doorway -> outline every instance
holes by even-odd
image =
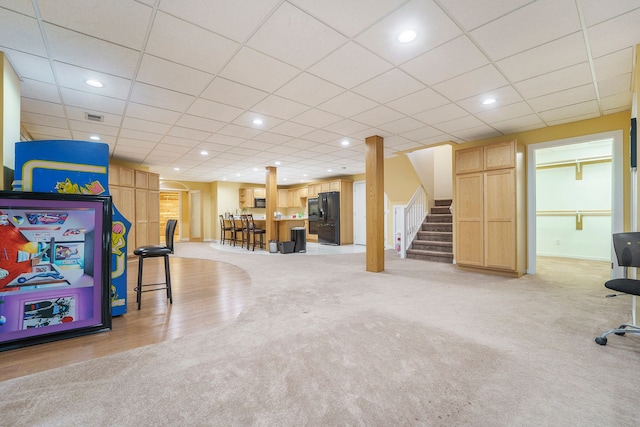
[[[532,145],[528,146],[528,218],[528,274],[536,274],[538,254],[570,258],[607,261],[601,265],[608,267],[614,258],[610,235],[623,229],[622,130]]]
[[[160,191],[160,239],[163,243],[165,239],[165,230],[166,224],[169,219],[177,219],[178,221],[176,228],[176,232],[177,240],[180,240],[180,229],[181,219],[180,215],[181,209],[181,191]]]

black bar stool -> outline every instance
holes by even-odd
[[[141,307],[141,300],[142,292],[147,292],[161,290],[166,290],[169,301],[172,305],[172,298],[170,272],[169,255],[174,253],[174,235],[177,223],[177,220],[172,219],[167,221],[165,232],[165,245],[148,245],[136,248],[133,253],[139,257],[138,273],[137,286],[134,290],[136,291],[136,299],[139,311]],[[145,258],[152,258],[155,257],[163,257],[165,270],[165,283],[142,284],[143,266],[143,262]],[[154,286],[153,289],[142,290],[146,286]]]

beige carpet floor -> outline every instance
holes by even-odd
[[[365,272],[365,254],[317,255],[246,254],[228,253],[195,243],[178,245],[176,256],[204,258],[241,265],[252,276],[252,297],[236,321],[173,340],[0,383],[0,426],[335,426],[640,426],[636,400],[638,371],[640,367],[640,336],[610,337],[607,347],[594,344],[595,336],[627,319],[631,301],[626,298],[604,298],[607,272],[585,263],[563,261],[541,273],[516,279],[461,271],[450,265],[402,259],[388,251],[383,273]],[[180,304],[180,294],[175,294],[173,304]]]

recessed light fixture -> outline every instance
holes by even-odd
[[[488,98],[481,103],[484,105],[490,105],[496,102],[496,99],[492,98]]]
[[[199,153],[204,156],[205,156],[209,154],[208,151],[204,150],[203,150]]]
[[[256,172],[260,169],[257,168],[253,168],[253,171]]]
[[[173,169],[174,171],[178,171],[181,169],[178,167],[174,167]]]
[[[96,135],[92,135],[88,138],[94,141],[100,141],[100,137]]]
[[[96,80],[88,79],[90,80],[86,80],[86,84],[95,88],[101,88],[104,86],[103,83],[100,82]]]
[[[341,145],[344,146],[349,146],[350,144],[351,143],[347,140],[345,139],[341,141]]]
[[[327,169],[327,172],[332,172],[332,169]]]
[[[398,37],[398,41],[402,43],[409,43],[415,40],[417,36],[417,32],[414,30],[405,30],[400,33]]]
[[[275,161],[275,165],[279,165],[282,163],[279,161]]]
[[[263,124],[263,120],[261,119],[255,119],[251,122],[255,125],[261,125]]]

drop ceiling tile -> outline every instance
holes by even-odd
[[[137,103],[156,107],[173,111],[184,112],[193,103],[195,98],[189,95],[153,86],[138,82],[134,84],[130,100]]]
[[[572,34],[509,57],[497,62],[497,66],[506,76],[510,81],[515,82],[521,81],[535,76],[544,74],[584,62],[589,61],[584,47],[585,41],[582,32],[577,32]]]
[[[257,113],[253,111],[246,111],[235,119],[234,119],[232,123],[239,126],[243,126],[255,129],[260,132],[268,131],[285,120]],[[253,121],[255,119],[260,119],[264,122],[261,124],[254,124]]]
[[[241,49],[225,67],[220,74],[220,76],[239,83],[247,85],[254,88],[268,92],[273,92],[297,75],[300,71],[294,67],[256,51],[245,47]]]
[[[61,105],[49,102],[41,101],[28,98],[21,98],[21,111],[25,112],[29,112],[52,116],[59,117],[65,117],[64,110]]]
[[[312,74],[349,89],[391,69],[392,65],[357,44],[350,42],[334,52],[307,70]]]
[[[280,144],[284,142],[288,141],[292,139],[292,137],[274,133],[270,132],[264,132],[251,139],[275,144]]]
[[[313,141],[319,143],[325,143],[337,141],[341,141],[341,135],[335,133],[322,130],[317,130],[312,132],[305,135],[303,139]]]
[[[300,74],[275,92],[275,94],[309,106],[315,106],[332,98],[345,91],[344,89],[325,80],[305,72]]]
[[[400,134],[408,132],[424,127],[424,123],[421,122],[410,117],[402,117],[404,118],[387,123],[379,125],[379,128],[387,132],[394,134]]]
[[[128,98],[131,86],[131,80],[107,74],[94,71],[78,66],[74,66],[58,62],[54,62],[54,66],[56,71],[56,75],[61,86],[85,92],[93,93],[99,95],[126,100]],[[95,88],[86,84],[86,80],[98,80],[105,86],[101,88]]]
[[[171,145],[191,148],[195,147],[199,142],[199,141],[187,138],[176,137],[174,136],[165,135],[161,140],[161,144],[167,144]]]
[[[319,105],[318,108],[327,112],[341,116],[346,118],[373,108],[378,104],[359,95],[352,92],[343,92],[343,93],[335,97],[330,100]]]
[[[9,60],[18,75],[20,79],[30,79],[46,83],[54,84],[55,81],[49,60],[42,57],[21,52],[14,50],[2,48],[0,42],[0,50],[4,51],[5,55]]]
[[[487,65],[478,69],[469,72],[434,86],[432,88],[451,100],[459,100],[482,94],[496,89],[505,86],[508,82],[493,65]]]
[[[589,27],[631,11],[639,7],[638,3],[634,0],[607,2],[603,2],[599,0],[582,0],[580,1],[586,25]]]
[[[585,102],[566,106],[560,108],[556,108],[538,113],[542,120],[550,122],[556,122],[577,117],[580,117],[599,113],[597,101],[593,100]]]
[[[548,42],[580,30],[580,22],[574,0],[538,0],[512,12],[472,31],[470,35],[493,60],[499,60],[506,57]]]
[[[404,117],[404,115],[389,108],[384,106],[379,106],[364,112],[356,115],[352,117],[353,120],[375,127],[380,125],[384,123],[388,123],[393,121],[398,120]]]
[[[482,126],[487,126],[476,117],[469,115],[463,117],[448,121],[439,123],[434,126],[439,130],[446,133],[455,134],[463,130],[467,130],[472,128],[476,128]]]
[[[45,83],[29,79],[25,79],[21,82],[20,89],[20,95],[26,97],[43,101],[55,103],[60,103],[60,98],[57,86],[53,84]]]
[[[482,1],[462,2],[458,0],[440,0],[439,2],[445,11],[450,15],[454,16],[457,22],[467,30],[471,30],[507,14],[531,2],[531,0],[512,0],[490,1]]]
[[[461,34],[460,28],[431,0],[412,0],[391,14],[357,37],[356,41],[368,49],[375,52],[392,63],[397,65],[419,55],[456,37]],[[412,29],[417,32],[418,36],[412,43],[401,44],[397,39],[400,33],[406,29]]]
[[[4,0],[0,9],[4,8],[5,9],[10,10],[33,17],[35,17],[35,12],[33,7],[33,3],[29,2],[25,2],[22,0]]]
[[[565,118],[559,117],[556,119],[551,119],[545,122],[549,126],[554,126],[572,122],[574,122],[591,119],[598,117],[600,113],[594,112],[592,113],[587,113],[582,115],[574,116],[570,116]]]
[[[419,140],[419,143],[423,145],[424,146],[429,146],[437,144],[445,143],[450,141],[451,136],[448,135],[443,133],[438,133],[440,134]]]
[[[114,114],[121,114],[124,112],[125,104],[125,100],[116,99],[76,90],[65,88],[61,88],[60,91],[63,98],[67,105],[83,108],[89,111],[97,111]]]
[[[282,135],[294,137],[296,138],[311,132],[314,130],[313,128],[299,124],[290,121],[286,121],[270,130],[274,133],[282,134]]]
[[[570,105],[597,99],[596,98],[594,87],[591,83],[566,90],[553,93],[534,98],[528,100],[529,105],[536,111],[543,111],[552,109],[559,105]]]
[[[82,132],[100,136],[101,137],[109,136],[118,137],[119,127],[111,126],[100,123],[91,122],[87,120],[70,120],[69,125],[74,134],[77,132]]]
[[[65,129],[69,127],[69,126],[65,118],[45,115],[36,113],[24,112],[21,115],[21,121],[25,123],[44,126],[49,127],[55,127]]]
[[[630,74],[615,77],[598,82],[599,94],[602,97],[606,97],[618,94],[626,94],[630,93],[632,85],[632,75]]]
[[[481,120],[489,124],[519,117],[530,115],[534,112],[527,102],[522,101],[504,106],[500,106],[474,115]]]
[[[614,95],[608,96],[601,98],[601,104],[605,115],[606,114],[612,114],[616,112],[625,111],[630,111],[632,103],[632,98],[631,94],[627,92],[628,93],[619,93]]]
[[[317,109],[310,109],[298,115],[291,119],[291,121],[308,126],[316,128],[323,128],[337,122],[341,121],[343,117],[333,114]]]
[[[224,126],[225,126],[225,123],[220,121],[186,114],[181,116],[179,120],[174,124],[177,126],[193,129],[206,132],[216,132]]]
[[[84,34],[91,34],[95,37],[116,44],[138,50],[142,48],[145,39],[147,28],[152,17],[153,9],[138,2],[126,1],[85,0],[81,2],[73,0],[58,0],[54,1],[38,1],[38,7],[43,21]],[[122,6],[126,7],[127,13],[122,13]],[[84,19],[77,19],[81,15]]]
[[[182,65],[149,55],[144,55],[142,59],[136,80],[139,82],[161,87],[178,92],[193,95],[198,95],[211,83],[213,76],[204,72],[193,69]]]
[[[146,47],[146,52],[158,57],[212,74],[217,74],[240,47],[238,43],[207,30],[164,13],[158,11]],[[206,46],[207,51],[203,52],[202,46]]]
[[[47,57],[47,51],[36,19],[17,13],[9,11],[5,9],[1,9],[0,18],[0,46],[9,46],[14,50],[36,55],[43,57]]]
[[[338,134],[345,135],[351,135],[352,133],[361,131],[369,127],[364,124],[348,119],[345,119],[335,123],[331,125],[325,126],[325,130],[333,132]]]
[[[502,134],[494,129],[488,126],[481,126],[473,128],[453,132],[454,136],[463,140],[470,141],[481,139],[486,139],[500,136]]]
[[[163,0],[160,5],[160,9],[170,14],[239,42],[245,41],[266,18],[276,5],[280,3],[280,0],[245,0],[241,1],[227,0],[213,8],[208,0],[199,0],[190,2],[188,7],[185,7],[184,0]]]
[[[232,136],[225,135],[219,134],[214,134],[205,141],[208,142],[233,147],[237,146],[245,142],[246,138],[240,138]]]
[[[201,97],[207,99],[221,103],[231,105],[243,109],[249,109],[258,102],[268,96],[267,92],[261,91],[217,76],[214,80],[201,95]]]
[[[66,128],[61,128],[45,126],[34,124],[24,124],[27,131],[33,135],[35,134],[42,135],[46,135],[49,137],[46,139],[56,139],[60,138],[67,139],[71,139],[71,132]]]
[[[253,140],[248,140],[241,144],[240,143],[240,147],[247,148],[255,150],[266,151],[272,149],[275,144],[264,142]]]
[[[74,120],[80,122],[84,122],[91,126],[96,126],[98,127],[103,125],[112,127],[119,128],[122,121],[123,116],[120,114],[113,114],[101,112],[93,111],[94,110],[87,111],[87,109],[77,107],[67,106],[66,110],[66,114],[69,120]],[[90,121],[86,118],[87,113],[96,114],[102,116],[103,120],[101,123]]]
[[[158,134],[166,134],[171,126],[169,125],[156,122],[128,117],[125,117],[122,124],[122,129],[128,129],[141,131],[146,132],[150,132]]]
[[[164,109],[146,105],[140,104],[133,102],[129,102],[127,105],[127,115],[130,117],[141,119],[154,121],[171,124],[175,123],[180,117],[180,113]]]
[[[213,118],[218,121],[229,122],[233,120],[244,112],[238,108],[199,98],[188,108],[187,112],[188,114],[205,118]]]
[[[427,124],[432,125],[453,119],[465,117],[468,113],[457,105],[451,103],[446,105],[431,109],[418,114],[413,115],[414,118]]]
[[[517,91],[512,86],[508,85],[491,91],[456,102],[457,105],[467,111],[473,114],[479,113],[503,106],[523,101],[523,99]],[[495,99],[496,103],[489,105],[484,105],[483,102],[488,99]]]
[[[353,91],[365,97],[381,103],[385,103],[406,95],[416,92],[425,88],[425,86],[404,72],[396,68],[391,70],[364,83],[354,88]]]
[[[531,115],[515,119],[511,119],[500,122],[492,123],[492,127],[504,134],[511,134],[519,132],[541,128],[545,126],[541,119],[535,114],[531,114]]]
[[[248,46],[301,69],[305,69],[324,57],[347,41],[345,37],[308,14],[288,3],[284,2],[280,6],[247,42]]]
[[[49,24],[44,24],[44,28],[49,41],[52,58],[57,61],[85,67],[93,70],[127,78],[133,78],[137,65],[139,52],[128,48],[91,37]]]
[[[191,147],[184,145],[177,145],[166,142],[159,142],[154,150],[154,154],[163,154],[171,155],[175,161],[177,155],[181,155],[189,151]]]
[[[248,127],[231,124],[228,124],[218,131],[219,134],[224,135],[232,136],[240,138],[249,139],[256,136],[262,132],[261,130],[255,129]]]
[[[425,89],[387,103],[387,106],[406,115],[412,115],[427,110],[441,106],[450,103],[446,98],[429,88]]]
[[[591,72],[588,63],[582,63],[564,69],[549,73],[526,80],[514,84],[515,88],[523,95],[525,99],[531,98],[544,95],[566,89],[592,83]]]
[[[490,62],[483,53],[474,45],[468,37],[463,35],[456,38],[409,61],[402,65],[401,68],[422,82],[428,85],[432,85],[488,64]]]
[[[148,141],[132,140],[125,138],[120,138],[117,146],[134,147],[138,148],[142,151],[146,151],[148,152],[156,147],[158,143]],[[126,141],[126,144],[122,143]]]
[[[594,59],[594,67],[597,80],[605,80],[613,77],[632,73],[633,67],[633,48],[629,47],[620,51]]]
[[[161,134],[143,131],[134,130],[130,129],[121,129],[120,133],[120,137],[143,141],[159,142],[162,139],[163,135]]]
[[[604,22],[588,28],[588,33],[592,55],[596,58],[636,45],[640,39],[640,27],[638,23],[640,20],[640,8],[621,16]]]
[[[287,120],[309,109],[308,106],[274,95],[270,95],[251,108],[252,111],[281,119]]]
[[[400,136],[408,140],[415,141],[422,141],[426,139],[435,137],[443,134],[443,132],[433,127],[429,126],[423,126],[423,127],[404,133]]]

